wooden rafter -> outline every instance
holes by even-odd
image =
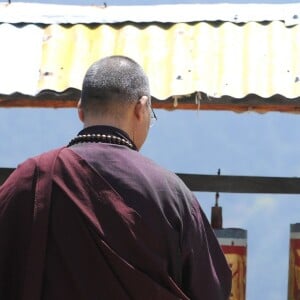
[[[263,113],[273,111],[281,112],[300,113],[300,98],[290,99],[284,97],[280,95],[274,95],[269,98],[263,98],[256,95],[252,94],[240,99],[227,96],[223,96],[219,98],[210,97],[203,93],[197,93],[187,96],[171,97],[165,100],[152,99],[152,103],[154,108],[170,110],[178,109],[189,110],[218,110],[240,112],[250,111],[261,112]],[[56,93],[49,91],[45,91],[34,97],[20,94],[6,95],[0,95],[0,108],[10,107],[29,107],[52,108],[65,108],[76,107],[78,101],[80,97],[80,90],[70,89],[63,93]]]

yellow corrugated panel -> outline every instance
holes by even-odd
[[[254,22],[239,25],[228,22],[218,24],[205,22],[191,23],[181,23],[169,25],[159,23],[147,24],[139,24],[99,25],[89,26],[80,24],[71,26],[50,25],[43,29],[44,33],[41,50],[41,60],[40,75],[37,85],[37,90],[46,90],[63,91],[71,87],[80,89],[84,74],[89,65],[97,59],[109,55],[117,54],[130,56],[141,64],[149,75],[153,96],[159,99],[164,99],[176,95],[187,95],[199,90],[211,96],[217,97],[228,95],[238,99],[252,93],[267,98],[275,94],[280,94],[288,98],[300,97],[300,26],[286,27],[284,22],[276,21],[264,25]]]

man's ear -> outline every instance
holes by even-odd
[[[82,108],[82,106],[81,99],[80,99],[77,105],[78,112],[78,116],[82,123],[83,121],[84,123],[84,112]]]
[[[147,110],[148,101],[148,97],[146,96],[142,96],[139,100],[135,105],[135,109],[134,112],[136,117],[140,120],[141,118]]]

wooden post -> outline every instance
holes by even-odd
[[[247,231],[242,229],[234,228],[229,228],[227,229],[219,229],[215,230],[215,233],[221,246],[232,272],[232,285],[231,294],[229,300],[246,300],[246,271],[247,249]]]
[[[288,286],[288,300],[299,300],[300,298],[300,223],[295,223],[297,224],[291,224],[290,227],[290,238],[289,261],[289,265]]]

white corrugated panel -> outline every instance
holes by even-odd
[[[37,93],[37,84],[39,77],[39,72],[41,64],[42,51],[43,31],[40,27],[33,25],[29,25],[19,28],[9,24],[2,24],[0,27],[0,39],[1,43],[0,50],[0,94],[10,94],[17,91],[26,94],[33,95]]]
[[[0,6],[0,22],[13,23],[28,23],[61,24],[68,23],[72,24],[105,23],[117,23],[129,21],[138,23],[145,22],[149,23],[156,22],[169,22],[173,23],[186,22],[209,21],[227,21],[235,23],[244,23],[252,21],[258,22],[279,20],[283,21],[288,25],[300,24],[300,3],[280,4],[230,4],[226,3],[212,4],[187,4],[132,6],[108,6],[100,5],[88,6],[60,5],[32,3],[11,3],[13,4],[2,3]]]

